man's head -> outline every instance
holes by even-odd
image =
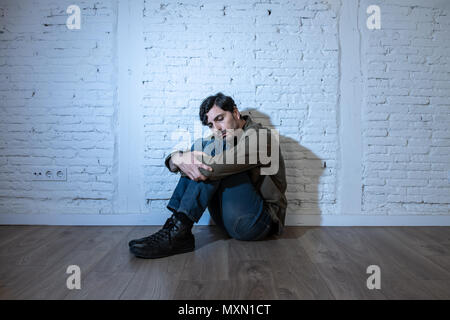
[[[207,97],[201,104],[199,113],[202,124],[209,127],[217,135],[223,135],[228,131],[226,138],[228,141],[232,136],[233,130],[240,129],[244,126],[245,122],[239,112],[234,101],[231,97],[225,96],[220,92],[215,95]]]

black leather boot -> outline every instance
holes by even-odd
[[[130,250],[136,257],[143,258],[160,258],[176,254],[193,251],[195,248],[195,239],[192,233],[192,224],[186,223],[179,219],[178,219],[175,214],[168,218],[162,229],[155,233],[147,237],[130,241]]]

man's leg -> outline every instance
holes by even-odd
[[[194,222],[198,222],[206,209],[208,207],[212,217],[216,224],[223,227],[231,237],[242,240],[257,240],[263,238],[268,234],[272,225],[272,219],[265,206],[264,201],[252,183],[248,171],[226,177],[220,180],[210,181],[209,180],[196,182],[186,177],[181,178],[167,206],[171,211],[185,214],[188,218]]]
[[[162,229],[156,233],[144,238],[133,240],[129,242],[130,249],[136,256],[144,258],[157,258],[183,252],[192,251],[195,247],[195,239],[191,232],[192,224],[200,219],[208,204],[220,184],[220,180],[212,181],[194,181],[186,177],[181,177],[166,208],[173,212],[173,215],[167,220]],[[206,148],[207,144],[202,144],[202,149]],[[194,150],[194,144],[190,150]]]
[[[188,218],[194,222],[198,222],[206,209],[208,204],[220,185],[221,180],[208,181],[210,180],[202,181],[193,181],[186,177],[182,177],[182,179],[186,181],[179,182],[187,185],[183,195],[179,201],[178,206],[176,206],[178,198],[172,197],[167,206],[170,210],[185,214]]]
[[[180,205],[180,204],[185,192],[189,185],[191,180],[186,176],[182,176],[178,181],[178,182],[174,190],[167,206],[166,207],[173,212],[176,212]]]
[[[129,243],[130,251],[136,256],[142,258],[160,258],[180,253],[192,251],[195,249],[195,239],[191,231],[193,223],[190,217],[178,211],[180,204],[186,202],[182,199],[186,197],[190,198],[195,185],[191,185],[191,182],[196,182],[186,177],[181,177],[174,191],[167,207],[173,212],[172,216],[167,219],[162,229],[151,235],[143,238],[132,240]]]
[[[220,187],[214,199],[220,200],[220,204],[214,203],[210,203],[209,208],[210,213],[215,223],[225,229],[228,234],[235,239],[244,240],[259,240],[268,235],[272,227],[272,219],[265,206],[264,201],[252,183],[248,171],[222,178]]]
[[[220,180],[210,181],[212,180],[200,181],[194,181],[186,177],[181,177],[177,185],[167,206],[167,208],[173,212],[183,213],[191,220],[194,222],[198,222],[207,207],[210,200],[220,185]],[[215,155],[214,145],[209,141],[202,141],[201,150],[211,156]],[[191,146],[191,151],[194,151],[196,147],[195,144]],[[225,144],[223,144],[223,148],[225,148]]]
[[[186,177],[181,177],[178,182],[173,192],[167,207],[170,210],[175,214],[177,213],[177,209],[179,206],[182,198],[183,198],[185,191],[188,187],[190,179]],[[137,244],[143,244],[149,241],[152,237],[152,235],[149,236],[129,241],[129,245],[130,247]],[[166,221],[163,228],[170,226],[172,221]]]

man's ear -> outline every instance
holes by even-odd
[[[236,106],[235,106],[233,110],[233,112],[238,120],[239,118],[240,120],[240,114]]]

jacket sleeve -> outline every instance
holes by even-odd
[[[196,141],[191,148],[192,149],[187,149],[183,151],[181,150],[176,150],[172,152],[166,157],[164,163],[166,164],[165,165],[169,171],[175,173],[180,172],[182,176],[186,176],[186,175],[183,171],[179,170],[179,168],[175,166],[174,168],[170,166],[170,163],[171,157],[177,153],[182,153],[191,151],[196,150],[202,146],[202,138],[196,140]]]
[[[165,158],[165,165],[169,171],[175,173],[179,171],[179,169],[177,168],[171,168],[170,163],[171,157],[178,152],[181,152],[179,151],[175,151],[171,153]]]
[[[270,166],[270,159],[272,144],[270,130],[266,131],[266,137],[265,141],[260,139],[259,131],[253,129],[249,129],[244,133],[235,146],[220,153],[213,157],[206,155],[200,159],[203,163],[213,168],[213,171],[208,171],[202,168],[198,168],[202,174],[211,180],[217,180],[229,175],[238,173],[249,170],[255,167],[266,166]],[[234,158],[234,161],[230,160]]]

